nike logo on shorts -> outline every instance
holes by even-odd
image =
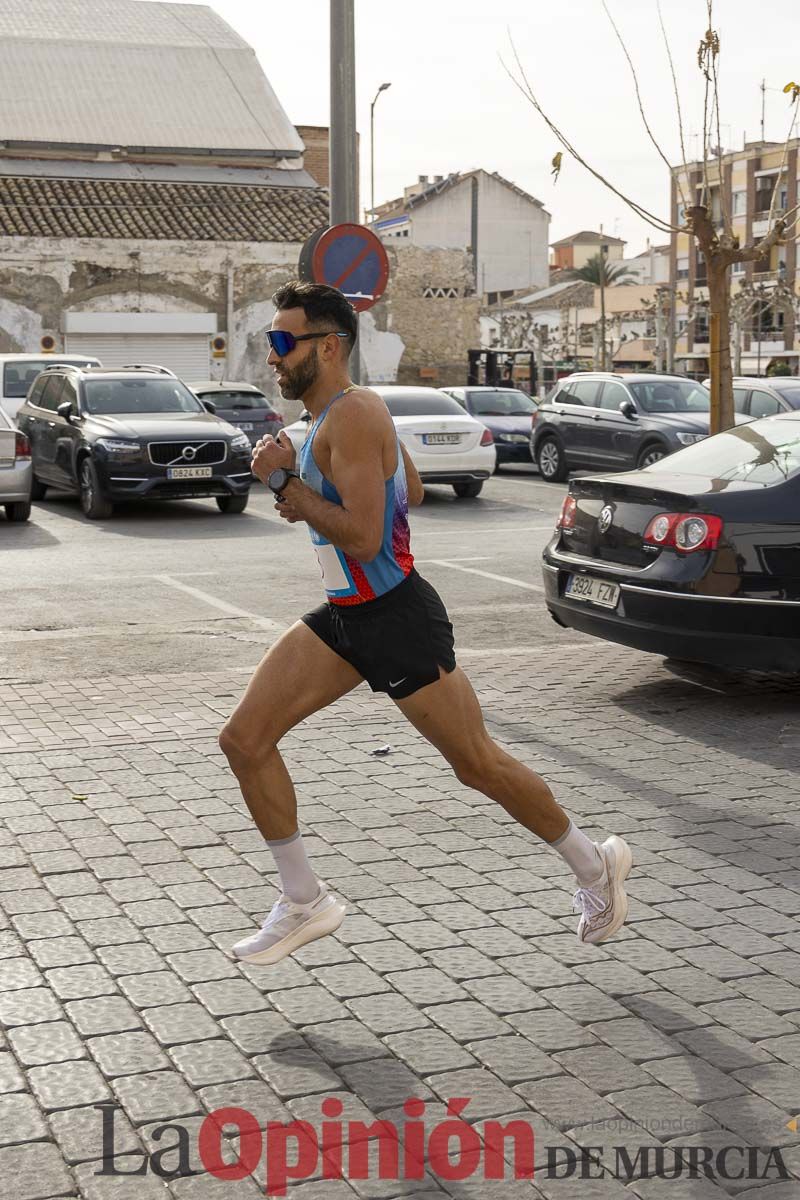
[[[403,677],[396,681],[389,681],[389,686],[394,687],[398,686],[407,679],[407,677]]]

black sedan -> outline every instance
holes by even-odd
[[[117,501],[214,497],[223,513],[242,513],[246,507],[252,479],[250,467],[252,450],[248,436],[212,414],[172,373],[158,367],[107,369],[61,365],[46,369],[37,377],[17,415],[18,426],[31,443],[33,476],[32,499],[41,501],[48,489],[78,491],[84,514],[91,520],[109,518]]]
[[[762,419],[708,438],[638,472],[572,479],[554,535],[542,555],[547,608],[559,625],[670,658],[759,671],[796,673],[800,667],[800,412]]]
[[[520,389],[480,386],[442,388],[492,432],[495,444],[497,467],[509,462],[521,462],[530,463],[532,459],[530,442],[533,415],[537,412],[538,402]]]

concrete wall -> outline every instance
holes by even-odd
[[[0,352],[39,352],[41,336],[51,334],[56,340],[55,354],[64,348],[63,313],[84,311],[101,312],[216,313],[218,331],[227,335],[227,358],[212,360],[211,378],[250,381],[278,400],[272,370],[266,366],[267,345],[263,334],[275,313],[270,298],[278,286],[296,274],[300,246],[296,244],[32,239],[0,240]],[[386,297],[363,319],[362,354],[365,381],[392,382],[397,378],[421,383],[420,367],[434,370],[440,382],[466,382],[466,350],[478,344],[478,299],[465,295],[471,288],[471,258],[462,251],[427,251],[405,246],[390,249],[391,275]],[[425,299],[425,288],[457,288],[457,299]],[[298,414],[301,406],[280,399],[279,407],[289,419]],[[228,311],[228,279],[232,281],[232,320]]]
[[[476,285],[480,292],[546,287],[549,281],[548,255],[549,213],[485,172],[478,175],[478,265]],[[472,248],[472,178],[468,178],[410,210],[411,228],[409,241],[418,246],[468,250]]]

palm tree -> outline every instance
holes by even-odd
[[[627,285],[635,282],[636,274],[631,268],[621,263],[610,263],[603,253],[599,252],[587,260],[586,264],[582,267],[568,271],[568,278],[582,280],[597,286],[610,286],[621,283]]]

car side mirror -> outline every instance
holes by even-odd
[[[631,399],[626,399],[619,403],[619,411],[627,418],[632,420],[638,418],[638,413],[635,405]]]
[[[216,406],[213,401],[206,399],[202,399],[201,403],[207,412],[213,415],[217,414],[216,413]]]
[[[311,421],[312,419],[310,412],[304,409],[300,415],[300,420],[307,423]]]
[[[70,423],[74,414],[73,404],[69,401],[66,401],[58,405],[57,410],[58,415],[63,419]]]

